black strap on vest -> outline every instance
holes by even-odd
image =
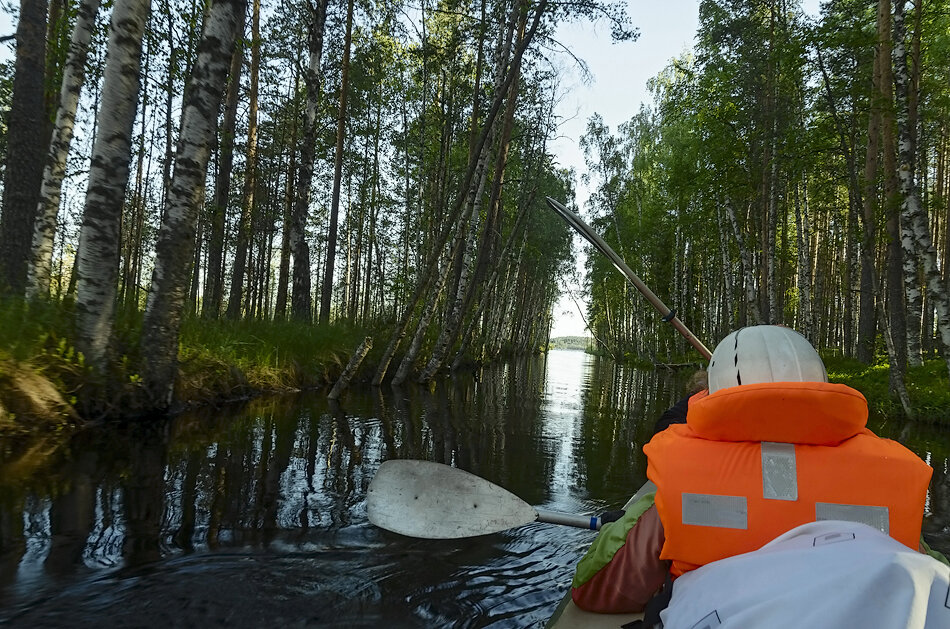
[[[621,629],[653,629],[657,627],[663,627],[660,618],[660,613],[667,608],[670,602],[673,588],[671,576],[668,572],[665,582],[661,588],[647,603],[644,609],[644,616],[642,620],[636,620],[626,624],[622,625]]]

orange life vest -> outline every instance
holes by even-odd
[[[690,400],[686,424],[673,425],[657,435],[643,448],[648,457],[648,477],[657,484],[656,505],[666,534],[661,558],[672,560],[671,572],[675,576],[715,560],[755,550],[782,533],[807,522],[832,519],[864,522],[880,529],[907,546],[917,550],[924,506],[932,469],[916,455],[895,441],[879,438],[866,428],[867,404],[862,394],[844,385],[820,383],[765,383],[732,387]]]

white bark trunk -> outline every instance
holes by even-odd
[[[800,319],[798,329],[801,334],[814,343],[813,332],[811,293],[812,278],[810,256],[810,246],[811,238],[807,202],[807,186],[804,186],[800,198],[796,190],[795,207],[796,228],[798,252],[798,273],[799,315]]]
[[[240,15],[246,8],[246,0],[213,0],[208,12],[196,62],[193,68],[183,106],[180,137],[175,159],[174,173],[166,203],[165,214],[156,249],[156,256],[140,344],[142,358],[148,362],[141,367],[145,385],[156,408],[165,408],[171,403],[177,368],[178,337],[183,309],[187,295],[195,246],[195,234],[198,209],[204,190],[209,157]]]
[[[899,133],[898,153],[899,157],[898,173],[903,201],[901,213],[902,223],[906,222],[906,227],[902,224],[902,243],[906,252],[909,243],[914,253],[913,259],[921,264],[928,289],[936,310],[937,327],[950,374],[950,299],[938,266],[936,252],[931,238],[929,222],[926,213],[919,200],[914,174],[913,130],[909,120],[908,91],[911,87],[906,59],[904,13],[904,0],[894,0],[894,46],[892,50],[897,107],[897,118]],[[911,356],[911,348],[908,348],[908,364],[915,365]],[[919,316],[916,322],[919,342]],[[915,352],[920,353],[919,343]],[[909,319],[908,328],[913,324]]]
[[[303,131],[293,213],[290,223],[289,241],[294,258],[292,281],[292,314],[295,319],[309,322],[311,318],[311,260],[309,244],[306,238],[306,228],[312,180],[314,155],[317,130],[316,121],[320,84],[320,72],[327,4],[327,0],[317,0],[316,5],[311,5],[310,30],[308,42],[309,56],[308,65],[303,74],[307,92],[304,126]]]
[[[46,298],[49,294],[53,247],[63,179],[74,128],[75,116],[85,73],[85,65],[90,41],[101,0],[82,0],[79,5],[63,75],[55,124],[52,134],[47,161],[43,174],[32,244],[32,262],[28,267],[26,298],[31,299]]]
[[[90,165],[89,180],[80,235],[77,270],[76,317],[77,346],[84,353],[86,362],[96,368],[101,368],[112,337],[119,251],[119,227],[128,179],[131,154],[131,136],[138,98],[143,33],[150,6],[149,0],[117,0],[113,8],[100,107],[97,116],[97,133]]]
[[[723,204],[739,249],[745,290],[745,303],[747,316],[751,318],[751,324],[761,324],[761,318],[755,292],[753,267],[750,253],[742,236],[734,210],[731,204],[727,199]]]

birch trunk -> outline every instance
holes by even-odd
[[[309,36],[308,40],[309,62],[303,73],[307,92],[306,110],[300,152],[300,158],[293,214],[291,219],[289,239],[294,261],[292,280],[292,317],[300,321],[311,322],[311,286],[310,251],[306,233],[317,134],[316,115],[320,90],[320,73],[327,5],[327,0],[318,0],[311,7]]]
[[[899,163],[898,173],[903,200],[901,215],[907,226],[902,228],[902,239],[905,256],[909,248],[914,251],[914,259],[921,263],[929,293],[936,309],[937,327],[950,377],[950,300],[938,266],[936,252],[931,239],[930,228],[926,212],[920,203],[914,175],[914,141],[909,116],[908,93],[910,84],[904,40],[905,36],[904,9],[905,0],[894,0],[894,39],[893,57],[899,138]],[[917,346],[909,349],[908,363],[913,365],[920,353],[918,326]],[[913,349],[918,355],[910,354]]]
[[[511,232],[500,253],[497,263],[493,266],[492,273],[487,282],[468,325],[463,334],[460,346],[455,355],[451,367],[453,371],[457,370],[461,365],[474,337],[475,329],[490,301],[490,297],[494,294],[502,269],[508,267],[505,263],[515,242],[520,236],[529,214],[531,201],[521,207]]]
[[[244,285],[251,255],[250,248],[253,235],[253,223],[256,211],[255,198],[256,173],[257,169],[258,99],[260,52],[260,0],[253,0],[252,9],[250,77],[248,114],[248,134],[247,138],[242,208],[238,226],[235,255],[232,270],[231,285],[226,314],[230,319],[240,319],[244,310]]]
[[[486,223],[483,234],[483,243],[478,255],[475,272],[476,278],[487,263],[494,236],[498,229],[497,224],[500,211],[502,189],[513,127],[520,77],[520,59],[510,70],[515,73],[502,122],[500,145],[495,165],[493,182],[489,204],[489,219]],[[420,383],[428,382],[440,368],[451,346],[457,338],[460,331],[461,323],[472,273],[470,266],[472,243],[468,243],[464,252],[461,275],[449,314],[434,348],[431,358],[419,378]],[[479,184],[472,200],[473,214],[477,214],[487,173],[484,162],[488,151],[483,151]],[[519,41],[524,38],[527,18],[527,11],[524,7],[519,15],[517,30]],[[470,232],[474,235],[475,229]]]
[[[744,309],[745,317],[740,317],[740,323],[744,324],[745,320],[750,314],[754,325],[759,324],[761,320],[758,301],[755,292],[753,265],[749,251],[742,236],[734,210],[730,202],[726,200],[723,204],[725,213],[730,223],[740,254],[740,259],[744,283]]]
[[[46,127],[44,112],[47,0],[19,0],[20,12],[16,32],[17,48],[12,98],[7,119],[7,140],[2,205],[0,213],[0,291],[22,296],[26,292],[27,262],[30,258],[30,245],[43,170],[45,145],[38,143],[37,138],[43,137]]]
[[[923,362],[921,340],[923,298],[919,265],[922,261],[918,256],[918,239],[920,235],[913,214],[920,210],[914,178],[914,134],[911,124],[908,105],[910,82],[905,41],[906,37],[906,27],[904,19],[904,0],[895,0],[893,8],[893,43],[892,54],[897,112],[898,142],[898,175],[902,197],[900,219],[900,242],[903,255],[902,263],[906,319],[907,364],[911,366],[920,366]]]
[[[901,247],[899,185],[896,160],[896,150],[894,106],[889,106],[882,111],[882,168],[884,173],[885,227],[888,236],[887,253],[887,312],[890,332],[894,347],[896,360],[902,373],[906,368],[907,358],[905,299],[902,274],[903,256]],[[891,0],[878,0],[884,6],[879,9],[878,17],[883,23],[879,24],[879,33],[883,33],[881,40],[881,101],[892,105],[894,100],[894,87],[892,66],[891,17]]]
[[[63,76],[56,118],[41,186],[32,243],[32,263],[28,266],[26,295],[28,299],[47,298],[49,294],[53,247],[67,158],[73,134],[76,112],[82,84],[84,80],[87,53],[99,7],[99,0],[82,0],[79,5]]]
[[[83,352],[87,363],[101,370],[111,341],[116,295],[116,279],[118,266],[120,221],[128,180],[131,155],[131,137],[138,99],[143,30],[149,10],[149,0],[118,0],[113,9],[100,108],[97,117],[97,134],[90,165],[89,180],[80,235],[77,271],[76,318],[77,347]]]
[[[290,271],[290,232],[293,213],[293,194],[294,177],[297,171],[296,164],[297,155],[298,111],[294,105],[291,120],[291,136],[289,148],[289,162],[286,176],[284,206],[279,267],[278,273],[275,312],[275,319],[286,319],[288,287]],[[294,79],[293,94],[297,94],[299,87],[299,72],[294,72]]]
[[[151,403],[157,409],[167,408],[171,404],[177,372],[177,355],[182,312],[187,294],[198,208],[204,189],[212,141],[240,18],[246,8],[246,0],[212,0],[183,106],[181,130],[174,168],[174,174],[156,249],[155,265],[143,324],[140,349],[144,361],[140,368]]]
[[[725,323],[724,330],[720,330],[716,337],[723,337],[733,328],[734,316],[734,291],[732,266],[728,249],[728,235],[723,223],[722,210],[717,203],[716,208],[717,223],[720,237],[719,244],[722,262],[722,270],[725,287],[724,296],[723,296],[725,304],[724,309],[726,313],[719,319]]]
[[[225,109],[219,139],[220,147],[217,163],[214,194],[210,209],[210,241],[205,283],[202,302],[202,317],[216,319],[220,316],[224,293],[223,265],[225,229],[228,201],[230,194],[236,122],[240,91],[240,80],[243,63],[243,44],[237,39],[232,54],[229,74],[230,78],[225,103]],[[243,36],[245,16],[243,13],[239,16],[238,31]]]
[[[814,342],[812,311],[812,297],[811,293],[812,283],[810,256],[810,230],[807,203],[807,186],[803,186],[803,194],[799,197],[798,186],[795,187],[795,211],[798,257],[799,321],[798,328],[802,335]]]
[[[319,322],[323,324],[329,323],[337,242],[337,234],[343,158],[346,124],[351,47],[354,0],[348,0],[341,75],[340,97],[337,125],[333,186],[327,240],[327,254],[321,291]]]

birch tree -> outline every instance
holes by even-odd
[[[445,225],[436,238],[425,261],[421,278],[407,302],[400,319],[381,358],[372,382],[377,386],[381,384],[387,372],[394,353],[406,335],[413,314],[423,295],[429,288],[435,278],[439,276],[438,267],[443,249],[463,211],[464,204],[476,173],[476,162],[470,159],[454,203],[446,219]],[[487,141],[492,127],[515,77],[515,73],[509,69],[486,114],[481,133],[470,154],[478,155]],[[541,0],[534,9],[531,25],[513,53],[510,65],[517,64],[530,44],[547,9],[548,0]]]
[[[219,149],[214,194],[210,209],[210,239],[205,283],[202,304],[202,317],[215,319],[219,316],[223,299],[224,249],[225,226],[233,165],[234,144],[237,112],[239,102],[241,71],[243,64],[243,46],[240,41],[243,34],[246,16],[242,13],[239,17],[237,29],[239,36],[232,54],[225,108],[219,139]]]
[[[246,150],[244,187],[242,209],[238,225],[237,241],[232,272],[230,296],[228,301],[227,316],[234,319],[240,318],[242,312],[245,276],[249,255],[249,249],[252,238],[252,222],[255,210],[255,189],[257,165],[258,123],[258,102],[260,55],[261,42],[260,37],[260,0],[253,0],[252,7],[250,77],[248,111],[248,132]]]
[[[909,250],[915,253],[922,266],[929,294],[935,305],[937,314],[937,325],[950,378],[950,300],[938,266],[936,253],[931,237],[929,221],[920,201],[914,174],[915,161],[913,132],[909,112],[909,101],[910,78],[907,63],[907,55],[905,43],[906,33],[904,10],[905,0],[894,0],[893,26],[894,30],[894,46],[892,52],[893,57],[898,129],[899,134],[898,167],[902,199],[902,219],[906,220],[907,228],[902,230],[902,242],[905,255]]]
[[[172,403],[177,367],[177,357],[181,319],[187,295],[195,244],[195,234],[199,203],[203,196],[212,141],[241,14],[246,10],[246,0],[212,0],[208,11],[196,61],[192,69],[183,105],[181,129],[174,167],[174,174],[166,203],[165,214],[156,249],[155,265],[148,297],[140,344],[143,380],[153,406],[158,409],[166,408]]]
[[[327,0],[318,0],[311,5],[308,42],[309,60],[303,74],[307,95],[298,170],[296,174],[296,187],[293,211],[289,228],[289,240],[294,259],[292,282],[292,315],[295,319],[309,322],[311,318],[311,286],[310,251],[306,236],[306,229],[312,182],[317,134],[317,109],[321,87],[320,74],[327,6]]]
[[[76,112],[82,85],[84,81],[86,59],[99,7],[99,0],[82,0],[79,5],[63,76],[55,122],[42,182],[33,235],[31,264],[28,268],[26,297],[30,299],[47,297],[49,293],[53,248],[59,210],[62,185],[65,173],[67,159],[73,135]]]
[[[332,294],[336,251],[337,247],[337,234],[344,147],[346,129],[352,34],[354,0],[349,0],[347,7],[343,54],[341,65],[341,81],[339,106],[337,120],[334,172],[327,240],[326,262],[324,270],[319,317],[319,323],[324,324],[329,322]]]
[[[138,99],[143,33],[150,6],[149,0],[117,0],[113,8],[100,106],[97,118],[97,133],[90,164],[89,181],[85,202],[77,262],[76,317],[77,346],[85,355],[87,363],[101,369],[111,341],[116,297],[116,283],[119,258],[119,229],[126,188],[128,183],[131,154],[131,137]]]

